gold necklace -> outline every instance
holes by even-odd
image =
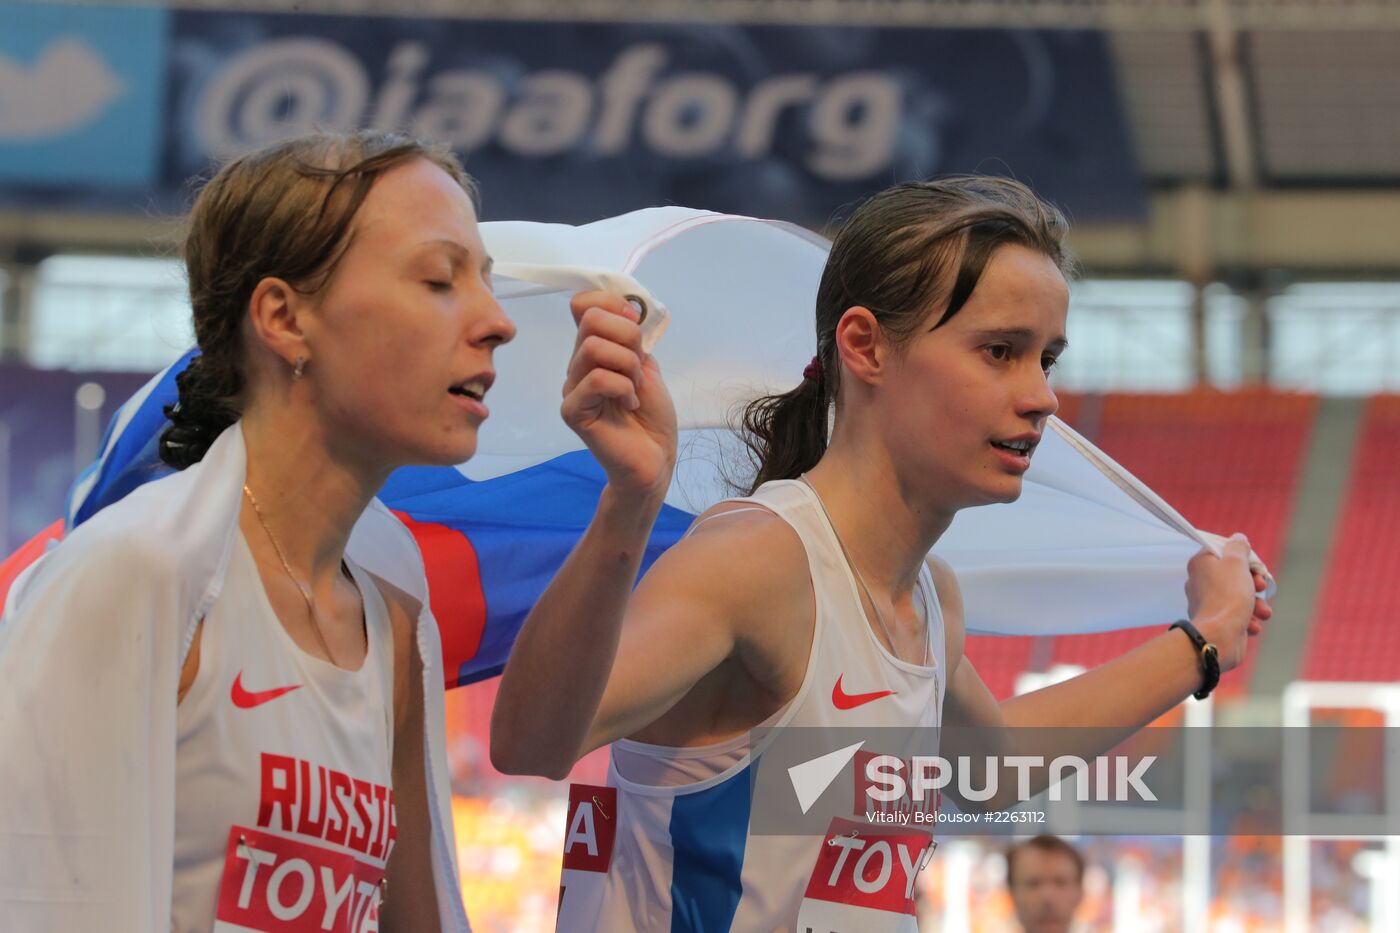
[[[861,573],[846,548],[828,512],[820,495],[807,477],[805,472],[798,477],[812,492],[817,500],[819,506],[831,529],[843,556],[856,578],[870,603],[876,619],[889,644],[891,653],[899,660],[904,660],[900,655],[890,629],[886,623]],[[923,618],[922,637],[924,649],[920,666],[928,666],[929,648],[928,626],[929,622],[926,611]]]
[[[253,508],[255,516],[268,538],[287,575],[292,581],[305,601],[313,627],[321,646],[332,664],[339,665],[324,635],[309,584],[304,584],[296,577],[263,515],[256,499],[246,482],[243,487],[243,491]]]

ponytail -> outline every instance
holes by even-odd
[[[166,465],[182,470],[200,461],[221,433],[239,419],[241,407],[239,400],[244,385],[239,361],[229,358],[230,353],[211,353],[205,352],[192,358],[186,368],[176,376],[178,402],[164,407],[164,414],[171,423],[160,435],[158,446],[159,456]],[[234,341],[231,349],[236,351],[238,343]]]
[[[761,485],[771,480],[795,479],[817,464],[826,450],[830,400],[825,377],[820,372],[806,376],[796,388],[788,392],[757,398],[745,407],[742,418],[743,429],[741,436],[758,469],[747,494],[751,495]]]

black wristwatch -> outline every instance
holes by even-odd
[[[1182,620],[1172,624],[1168,629],[1180,629],[1189,637],[1196,649],[1199,656],[1203,679],[1201,687],[1192,695],[1198,700],[1202,700],[1209,696],[1219,683],[1220,675],[1220,668],[1217,648],[1214,644],[1207,642],[1198,630],[1190,621]]]

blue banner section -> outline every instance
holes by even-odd
[[[145,187],[159,180],[158,158],[165,106],[164,82],[167,71],[168,13],[158,8],[115,8],[0,2],[0,167],[0,184]]]
[[[1144,211],[1143,192],[1116,97],[1116,79],[1102,34],[1094,32],[476,21],[179,11],[170,14],[165,97],[148,81],[165,123],[154,206],[178,210],[187,178],[208,172],[209,162],[310,129],[391,128],[449,143],[483,185],[487,217],[582,222],[640,207],[671,203],[787,219],[822,228],[842,206],[896,181],[952,172],[995,172],[1020,177],[1082,219],[1132,218]],[[71,8],[72,37],[102,32],[89,8]],[[91,56],[135,89],[113,52]],[[35,39],[20,56],[33,60],[56,40]],[[87,182],[110,182],[94,169]],[[109,128],[112,143],[127,135]],[[10,186],[6,198],[27,197]]]

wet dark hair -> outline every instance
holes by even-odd
[[[942,326],[966,304],[996,247],[1013,243],[1044,253],[1069,279],[1074,267],[1063,242],[1068,227],[1062,214],[1020,182],[993,176],[953,176],[930,181],[902,184],[876,194],[859,206],[837,233],[820,281],[815,310],[816,352],[821,374],[805,378],[793,391],[757,398],[743,410],[741,433],[757,468],[749,493],[771,479],[795,479],[818,462],[826,449],[829,412],[839,393],[839,359],[835,346],[835,327],[847,310],[858,305],[870,310],[896,348],[904,348],[932,315],[942,309],[934,328]]]
[[[398,134],[364,131],[351,134],[313,134],[272,145],[229,162],[203,187],[190,214],[183,250],[188,277],[195,336],[200,352],[177,377],[178,401],[164,409],[170,424],[159,437],[159,456],[168,465],[181,470],[201,460],[216,438],[241,416],[246,379],[242,327],[254,289],[263,278],[278,277],[305,294],[315,294],[325,287],[350,244],[352,222],[376,180],[388,169],[422,157],[444,169],[476,201],[475,186],[451,151]]]
[[[1084,856],[1072,845],[1058,836],[1042,834],[1013,846],[1006,851],[1007,883],[1009,889],[1014,883],[1014,868],[1017,854],[1029,848],[1034,848],[1046,853],[1055,853],[1067,855],[1075,865],[1077,879],[1082,882],[1085,868]]]

